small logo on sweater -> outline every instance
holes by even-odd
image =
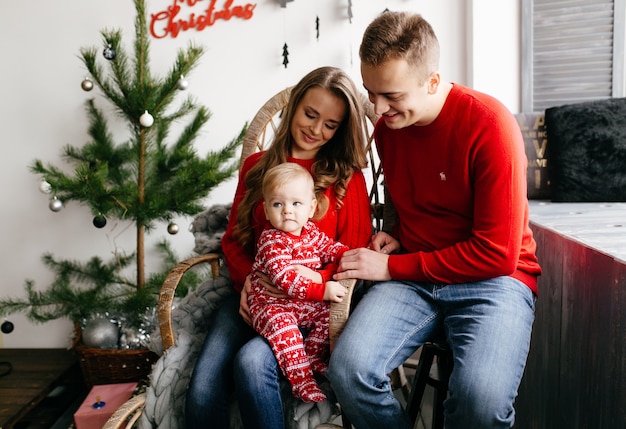
[[[440,180],[442,181],[446,181],[446,176],[444,172],[440,172],[439,174],[440,176]]]

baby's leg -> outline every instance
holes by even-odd
[[[329,349],[329,304],[325,302],[315,302],[316,311],[308,315],[308,322],[306,327],[310,330],[308,335],[304,340],[304,345],[305,351],[309,358],[310,364],[313,371],[318,374],[323,374],[328,367]]]
[[[319,402],[324,401],[326,397],[315,381],[308,357],[305,352],[302,334],[298,328],[297,319],[294,314],[288,311],[285,305],[266,305],[264,310],[256,314],[255,327],[268,341],[284,374],[291,383],[293,395],[307,402]]]

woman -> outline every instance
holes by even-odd
[[[326,214],[316,221],[318,228],[328,236],[352,248],[366,246],[371,236],[371,225],[368,194],[361,169],[366,166],[363,114],[356,87],[346,73],[334,67],[321,67],[309,73],[293,88],[273,143],[267,151],[250,155],[242,166],[227,229],[222,241],[222,247],[235,292],[215,312],[191,380],[186,397],[187,428],[229,428],[229,408],[233,394],[237,396],[245,428],[284,429],[283,409],[279,383],[280,371],[270,345],[251,328],[247,300],[256,241],[267,223],[262,205],[261,183],[265,172],[271,167],[286,162],[294,162],[306,168],[314,177],[316,193],[322,193],[328,203]],[[330,280],[335,266],[318,271],[324,281]],[[305,267],[299,267],[304,275],[313,275]],[[268,285],[268,294],[277,290]]]

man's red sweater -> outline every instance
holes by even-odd
[[[522,281],[537,294],[537,277],[542,272],[535,255],[536,244],[528,224],[529,212],[526,190],[526,157],[521,133],[513,115],[496,99],[455,83],[437,119],[427,126],[411,126],[397,130],[389,129],[381,119],[376,126],[375,139],[387,186],[399,216],[393,234],[401,243],[405,253],[390,256],[388,267],[393,279],[449,284],[467,283],[502,276],[511,276]]]

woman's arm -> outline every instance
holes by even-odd
[[[247,190],[245,183],[245,177],[247,173],[258,161],[262,153],[258,152],[249,156],[244,162],[240,170],[238,183],[233,202],[226,231],[222,239],[222,249],[225,257],[225,261],[236,290],[241,291],[245,282],[246,278],[252,269],[254,255],[243,248],[234,235],[234,228],[237,224],[238,208]]]

